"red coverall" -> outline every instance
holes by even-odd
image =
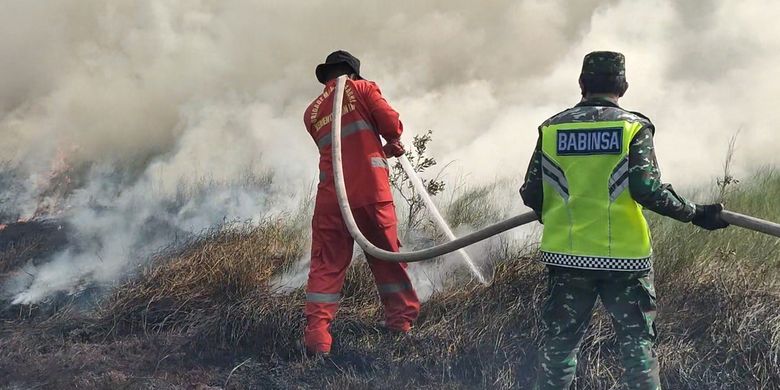
[[[352,211],[360,230],[375,245],[386,250],[397,252],[400,245],[397,235],[397,222],[389,180],[389,166],[383,151],[379,134],[387,140],[399,138],[403,128],[398,114],[382,96],[378,86],[372,81],[347,79],[345,87],[342,122],[342,155],[347,194]],[[338,307],[345,276],[353,254],[353,240],[343,221],[337,201],[332,170],[331,139],[332,107],[336,81],[332,80],[326,83],[323,93],[309,105],[303,118],[307,129],[319,148],[319,181],[312,224],[312,248],[305,309],[306,323],[303,342],[309,351],[326,353],[330,351],[332,340],[329,329]],[[375,280],[380,298],[385,308],[386,326],[393,330],[408,331],[419,312],[420,304],[403,264],[379,261],[367,255],[367,259]]]

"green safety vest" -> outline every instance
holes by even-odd
[[[647,222],[642,213],[642,208],[631,196],[629,190],[628,153],[630,142],[642,127],[642,123],[623,120],[612,121],[563,123],[552,124],[541,127],[542,147],[543,203],[542,218],[544,226],[541,248],[544,262],[581,268],[630,269],[645,269],[649,267],[651,252],[651,238]]]

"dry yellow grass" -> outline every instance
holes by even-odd
[[[271,291],[269,280],[290,268],[303,254],[306,238],[299,224],[276,218],[256,226],[241,226],[213,231],[181,248],[157,257],[147,269],[103,299],[97,312],[85,317],[62,315],[45,323],[6,319],[0,333],[0,379],[0,385],[47,383],[47,375],[57,375],[57,385],[113,386],[175,388],[195,382],[230,388],[430,388],[527,388],[534,375],[536,348],[540,341],[539,309],[546,293],[544,268],[529,258],[527,248],[505,247],[489,256],[495,263],[495,282],[486,288],[463,278],[449,290],[435,294],[424,304],[418,324],[410,336],[387,335],[373,325],[382,317],[372,279],[364,262],[358,260],[348,274],[341,311],[332,329],[336,340],[331,358],[307,360],[301,349],[303,290],[282,296]],[[780,387],[780,262],[776,251],[778,241],[732,229],[713,235],[681,223],[655,222],[657,246],[656,271],[659,298],[658,341],[663,385],[670,389],[775,389]],[[583,346],[575,388],[580,389],[615,389],[621,375],[609,316],[599,309]],[[736,194],[732,206],[739,211],[761,215],[773,206],[750,194]],[[780,179],[776,175],[761,182],[763,187],[780,188]],[[40,362],[53,368],[35,371],[30,362]],[[745,245],[744,240],[756,239],[756,245]],[[102,358],[84,357],[92,351]],[[741,241],[729,240],[731,233]]]

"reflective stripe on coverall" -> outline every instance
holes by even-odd
[[[344,93],[342,124],[342,156],[347,195],[351,207],[356,208],[379,202],[393,201],[392,193],[389,182],[389,170],[376,168],[377,161],[386,161],[380,140],[380,135],[387,140],[399,138],[403,130],[398,114],[387,102],[374,82],[363,80],[347,80]],[[339,210],[333,177],[331,150],[332,106],[335,87],[335,79],[326,83],[323,93],[309,105],[304,116],[304,122],[309,133],[317,144],[320,156],[319,165],[320,179],[314,208],[326,210]]]
[[[383,249],[397,252],[400,246],[397,236],[397,222],[389,181],[389,165],[383,153],[379,134],[388,139],[400,138],[402,127],[398,115],[383,98],[375,83],[363,80],[347,80],[342,122],[343,165],[348,197],[356,221],[361,230],[371,242]],[[305,307],[306,325],[303,342],[311,352],[329,352],[333,341],[328,328],[337,311],[345,275],[352,258],[354,242],[343,221],[337,201],[332,173],[331,142],[332,103],[335,80],[327,83],[323,92],[307,109],[304,118],[307,129],[319,148],[320,154],[320,178],[312,223],[312,241],[311,264],[307,286],[307,299]],[[367,256],[385,311],[387,328],[406,332],[419,313],[420,304],[405,269],[406,264],[382,262]]]

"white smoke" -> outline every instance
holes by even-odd
[[[682,188],[708,181],[719,172],[730,135],[742,128],[736,160],[738,176],[758,164],[778,164],[780,141],[772,128],[779,119],[776,70],[780,62],[780,28],[772,18],[780,12],[780,3],[772,1],[546,1],[454,1],[340,2],[212,1],[56,0],[41,2],[6,0],[0,22],[0,157],[4,172],[17,172],[17,180],[1,174],[0,216],[26,217],[35,211],[58,152],[66,150],[77,187],[63,199],[65,216],[85,243],[56,255],[49,263],[36,266],[28,280],[13,289],[18,302],[33,302],[57,291],[69,291],[86,279],[110,284],[149,251],[228,219],[252,219],[297,207],[298,200],[309,196],[316,172],[317,152],[302,125],[303,108],[321,91],[312,70],[333,49],[347,49],[363,61],[362,75],[378,82],[389,101],[400,111],[410,141],[412,134],[434,129],[431,151],[441,163],[454,161],[450,172],[466,172],[469,183],[483,184],[511,176],[519,186],[536,138],[536,126],[551,115],[576,103],[580,95],[576,81],[583,54],[593,50],[616,50],[626,53],[629,90],[621,104],[650,116],[657,126],[658,155],[665,178]],[[511,196],[512,209],[520,209],[519,197]]]

